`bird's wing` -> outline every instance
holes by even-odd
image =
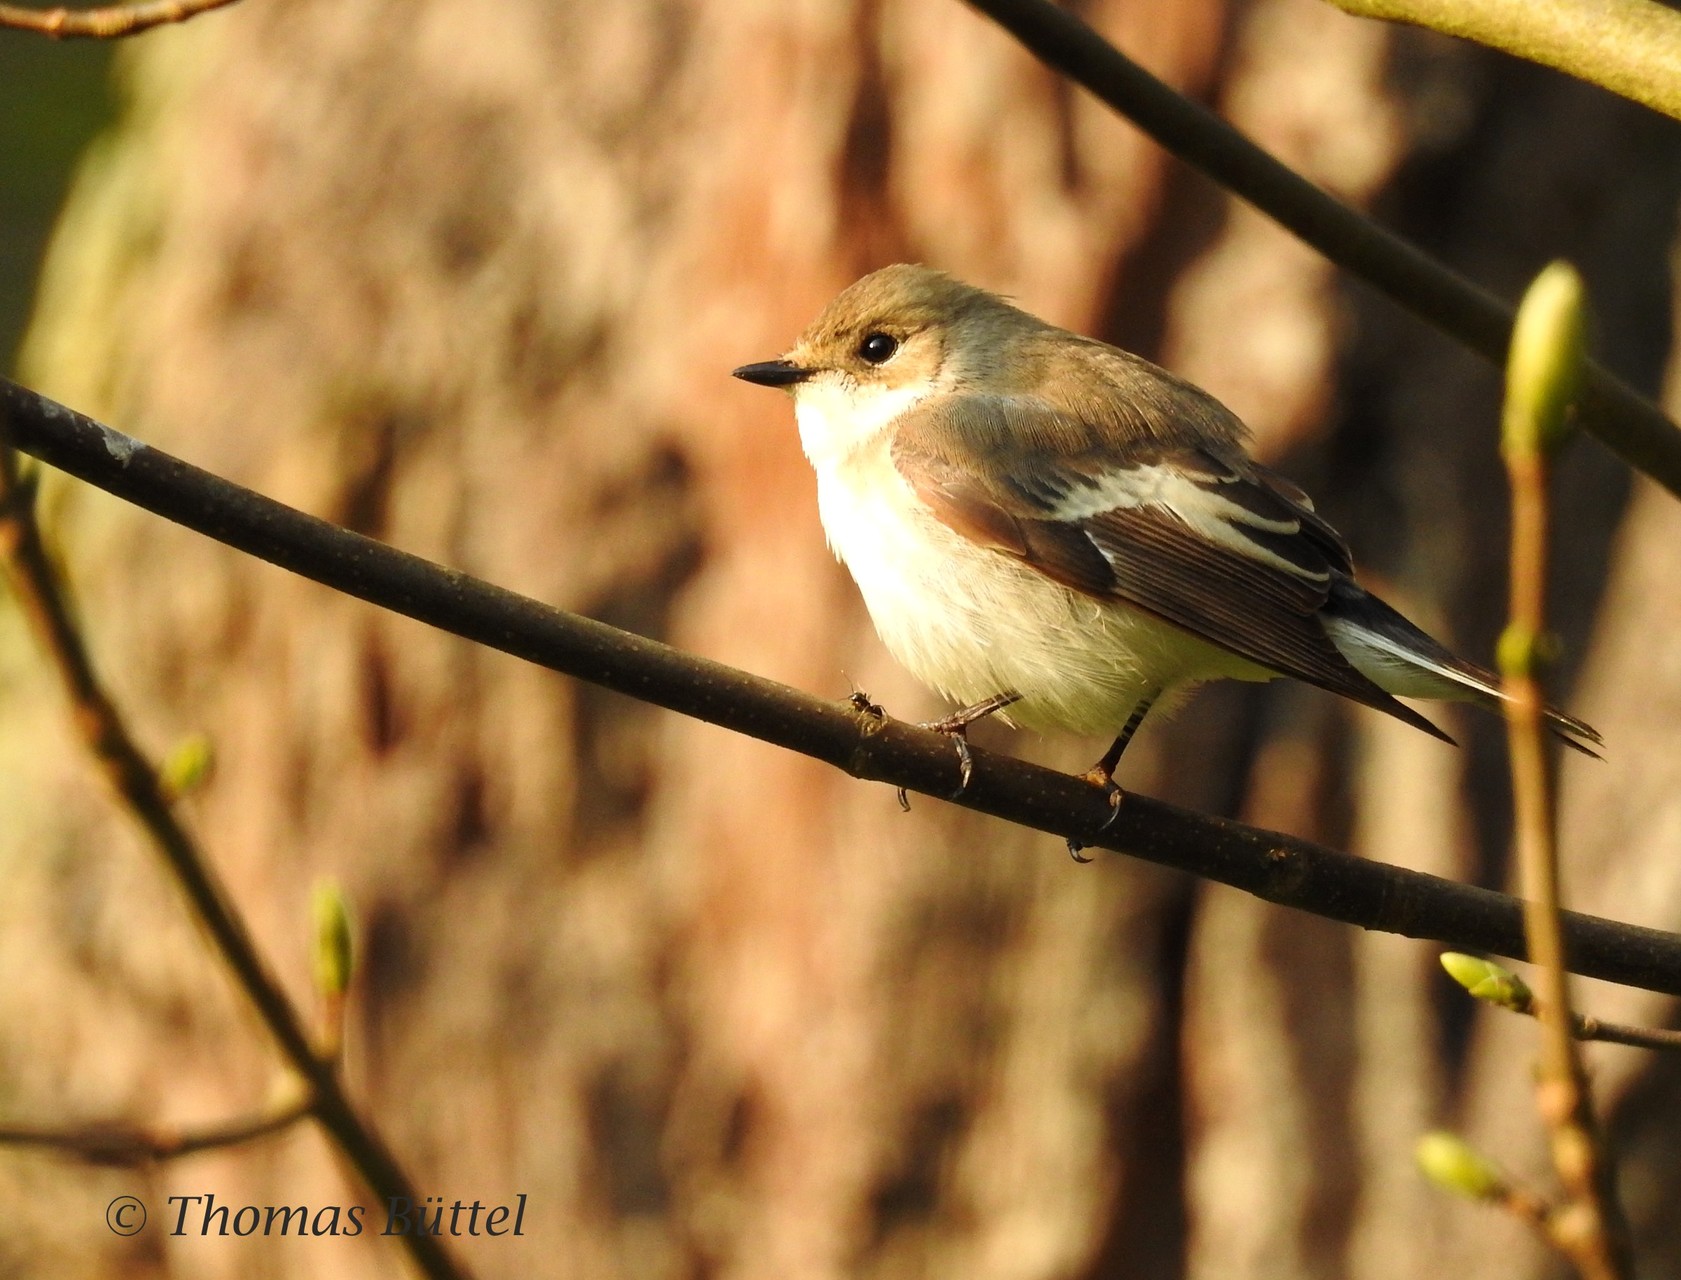
[[[1071,589],[1102,600],[1125,601],[1249,661],[1386,711],[1439,738],[1447,736],[1349,665],[1316,616],[1330,594],[1333,577],[1352,573],[1348,549],[1295,486],[1247,459],[1233,441],[1115,444],[1113,435],[1031,397],[962,395],[958,428],[952,401],[934,401],[905,416],[895,432],[892,453],[896,470],[942,523],[965,537],[1022,561]]]

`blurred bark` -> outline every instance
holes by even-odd
[[[1418,1186],[1409,1164],[1416,1129],[1454,1117],[1516,1154],[1530,1145],[1526,1023],[1478,1022],[1442,990],[1427,948],[1341,929],[1118,860],[1078,869],[1053,842],[831,775],[812,763],[525,668],[287,578],[64,485],[48,494],[97,652],[156,740],[204,727],[222,762],[193,816],[302,1000],[309,881],[326,870],[344,879],[366,929],[350,1070],[419,1183],[449,1199],[530,1197],[526,1238],[459,1243],[480,1276],[1323,1276],[1510,1275],[1511,1232]],[[126,50],[123,131],[95,155],[62,226],[26,359],[40,389],[246,484],[499,582],[825,694],[858,685],[905,718],[933,707],[879,651],[852,588],[825,551],[786,404],[728,380],[730,366],[776,353],[837,287],[887,260],[931,260],[1059,321],[1133,344],[1207,384],[1253,424],[1261,454],[1301,475],[1398,597],[1476,654],[1490,651],[1503,549],[1491,373],[1336,281],[1307,250],[1164,160],[958,4],[801,5],[298,0],[236,8]],[[1650,384],[1667,348],[1666,253],[1678,184],[1672,134],[1582,86],[1349,19],[1310,0],[1138,7],[1109,0],[1087,14],[1131,53],[1354,202],[1373,201],[1477,275],[1512,290],[1548,254],[1575,253],[1598,291],[1604,352]],[[15,982],[0,997],[8,1108],[22,1115],[203,1119],[248,1109],[268,1081],[259,1041],[140,853],[91,789],[10,618],[0,618],[3,939]],[[1471,731],[1464,756],[1303,691],[1224,689],[1140,741],[1124,782],[1443,873],[1499,881],[1505,839],[1497,725]],[[1597,869],[1574,905],[1674,928],[1681,904],[1657,867],[1668,778],[1658,691],[1681,683],[1648,640],[1676,604],[1660,555],[1673,504],[1642,497],[1611,550],[1623,481],[1586,445],[1566,478],[1561,603],[1579,649],[1614,558],[1598,652],[1576,707],[1608,733],[1612,761],[1569,772],[1567,851]],[[92,1275],[397,1274],[390,1242],[111,1238],[97,1224],[112,1195],[216,1194],[224,1203],[342,1203],[349,1192],[316,1137],[301,1135],[127,1177],[0,1151],[17,1270]],[[1675,1097],[1636,1057],[1607,1084],[1654,1117]],[[1642,1127],[1642,1184],[1674,1201],[1674,1147]],[[989,727],[987,741],[1082,766],[1093,744],[1017,742]]]

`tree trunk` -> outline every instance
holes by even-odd
[[[1409,1151],[1419,1128],[1454,1119],[1517,1160],[1538,1147],[1525,1084],[1532,1027],[1469,1015],[1419,943],[1354,932],[1115,857],[1075,867],[1056,841],[881,788],[385,616],[66,484],[50,491],[54,527],[104,669],[154,745],[200,727],[217,743],[219,772],[191,813],[273,959],[307,1002],[307,897],[318,875],[345,882],[362,931],[348,1068],[358,1094],[428,1195],[528,1203],[524,1237],[450,1242],[477,1276],[1334,1276],[1513,1275],[1514,1230],[1418,1184]],[[1397,601],[1483,659],[1498,627],[1504,546],[1492,373],[1335,276],[1287,235],[1183,171],[960,4],[549,4],[531,0],[298,0],[239,6],[131,46],[123,130],[89,167],[60,231],[26,366],[39,388],[243,484],[512,588],[837,699],[855,685],[907,720],[937,709],[880,650],[852,586],[825,550],[787,404],[726,374],[781,350],[834,291],[871,266],[920,259],[1009,294],[1048,318],[1134,346],[1208,385],[1255,427],[1258,454],[1305,480]],[[1512,292],[1547,255],[1579,256],[1598,292],[1603,349],[1652,382],[1668,345],[1662,270],[1677,192],[1661,128],[1588,88],[1296,0],[1142,6],[1111,0],[1081,10],[1119,45],[1324,183]],[[191,1124],[258,1106],[272,1076],[265,1045],[127,830],[85,780],[36,663],[5,642],[6,930],[33,977],[1,995],[17,1110]],[[1212,690],[1129,754],[1123,783],[1462,879],[1502,880],[1506,832],[1498,722],[1448,717],[1465,754],[1309,690]],[[1616,465],[1583,445],[1562,479],[1561,628],[1579,653],[1598,610],[1596,655],[1575,707],[1608,733],[1610,762],[1569,764],[1565,825],[1580,906],[1674,927],[1681,893],[1649,816],[1674,789],[1657,708],[1681,692],[1662,557],[1674,504],[1642,497],[1612,546],[1624,485]],[[0,1176],[30,1198],[11,1243],[44,1275],[398,1274],[390,1240],[199,1239],[196,1202],[177,1238],[170,1195],[234,1204],[346,1204],[356,1192],[310,1132],[137,1176],[6,1156]],[[983,725],[977,741],[1082,768],[1102,744],[1036,740]],[[130,1242],[82,1229],[119,1193],[147,1200],[154,1225]],[[1633,1060],[1600,1078],[1651,1116],[1674,1100]],[[1643,1120],[1640,1169],[1674,1193],[1674,1146]]]

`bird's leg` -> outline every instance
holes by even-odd
[[[1023,695],[1015,692],[1007,692],[994,695],[982,701],[966,706],[947,716],[933,721],[923,722],[918,727],[938,733],[950,735],[965,735],[969,726],[1019,701]]]
[[[1107,792],[1112,812],[1101,830],[1107,830],[1118,815],[1123,794],[1112,778],[1125,750],[1161,691],[1157,689],[1145,697],[1135,708],[1119,734],[1100,760],[1081,777],[1085,780]],[[1082,843],[1071,838],[1067,842],[1070,855],[1078,862],[1086,863],[1092,860],[1081,855]]]
[[[1022,695],[1013,691],[994,695],[982,701],[966,706],[947,716],[933,721],[920,723],[919,727],[951,737],[958,751],[960,770],[960,785],[954,795],[961,795],[967,788],[972,778],[973,760],[967,741],[967,732],[971,725],[1019,701]]]
[[[1113,780],[1113,775],[1124,752],[1161,691],[1157,690],[1148,695],[1137,705],[1117,737],[1101,759],[1083,775],[1084,779],[1106,790],[1116,789]]]
[[[960,774],[959,785],[952,798],[962,795],[972,780],[973,760],[967,741],[967,731],[971,725],[1019,701],[1022,695],[1013,691],[994,695],[984,700],[964,707],[949,715],[933,721],[919,723],[917,727],[951,737],[958,751]],[[906,789],[901,787],[897,794],[902,808],[908,811],[909,805]]]

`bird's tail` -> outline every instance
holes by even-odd
[[[1496,673],[1458,657],[1392,608],[1347,579],[1338,579],[1320,615],[1330,638],[1349,663],[1386,691],[1398,696],[1472,702],[1497,711],[1504,698]],[[1597,759],[1604,739],[1591,725],[1550,705],[1543,710],[1548,725],[1564,744]]]

